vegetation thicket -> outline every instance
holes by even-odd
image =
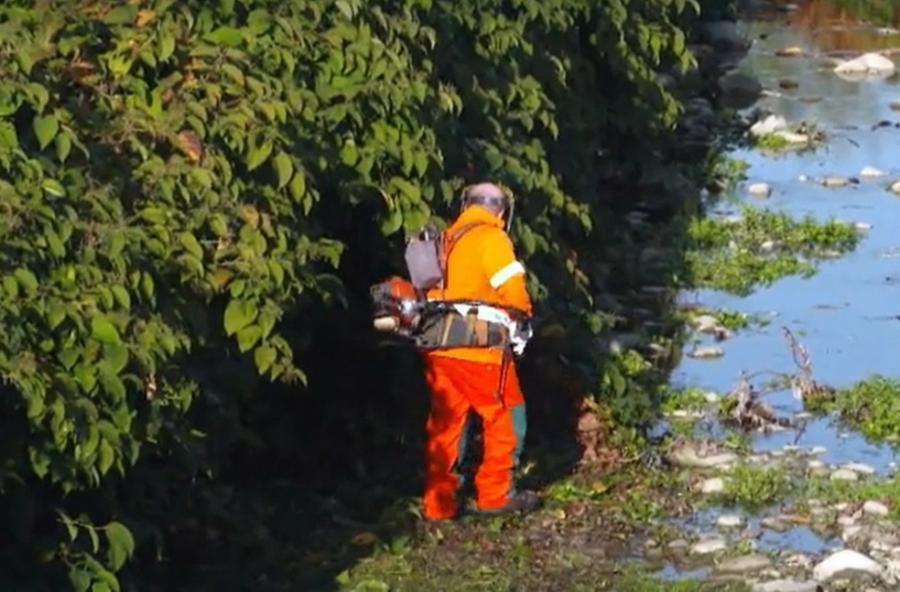
[[[286,506],[253,499],[262,488],[289,500],[315,487],[318,475],[299,468],[352,466],[346,459],[406,451],[413,435],[399,428],[423,395],[407,385],[417,369],[402,356],[390,367],[369,329],[366,288],[400,267],[403,238],[430,220],[447,221],[462,185],[477,178],[502,180],[518,194],[513,234],[541,312],[542,340],[556,343],[598,384],[598,397],[619,400],[619,420],[635,419],[648,408],[628,395],[640,361],[603,357],[592,350],[593,339],[613,322],[596,298],[607,290],[628,285],[641,269],[611,264],[610,249],[632,248],[620,214],[634,207],[634,188],[644,185],[670,195],[685,188],[684,172],[667,168],[679,105],[656,74],[693,68],[683,27],[701,12],[695,0],[135,0],[119,3],[59,0],[9,0],[0,7],[0,371],[0,503],[5,533],[0,548],[0,580],[5,588],[37,584],[100,592],[184,577],[240,577],[259,586],[275,586],[302,561],[285,555]]]

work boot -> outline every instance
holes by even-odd
[[[507,503],[503,506],[499,508],[490,510],[479,510],[477,514],[488,516],[504,515],[520,513],[524,514],[534,511],[539,506],[539,498],[535,492],[528,490],[516,491],[509,495]]]

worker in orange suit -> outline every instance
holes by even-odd
[[[537,506],[537,496],[531,491],[516,491],[512,477],[523,447],[526,426],[525,405],[510,349],[506,347],[454,347],[424,352],[426,376],[432,394],[431,409],[426,428],[427,434],[424,517],[433,521],[451,519],[458,515],[457,493],[461,480],[456,472],[464,450],[465,430],[469,414],[472,410],[481,418],[483,429],[483,459],[475,474],[476,504],[479,513],[503,513],[532,510]],[[467,187],[463,194],[461,214],[444,234],[453,242],[446,246],[445,279],[442,287],[428,291],[428,300],[459,301],[476,301],[504,309],[518,311],[525,320],[532,316],[532,306],[525,282],[525,269],[517,259],[504,226],[504,215],[508,218],[512,206],[510,196],[495,183],[481,183]]]

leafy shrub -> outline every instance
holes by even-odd
[[[268,383],[305,384],[316,351],[362,339],[366,309],[358,307],[367,283],[396,268],[399,241],[430,219],[449,215],[458,189],[473,178],[498,178],[515,188],[522,198],[513,231],[545,314],[573,327],[588,322],[601,331],[593,298],[609,279],[597,237],[618,233],[604,214],[614,194],[598,191],[604,179],[644,180],[664,156],[645,147],[672,127],[679,105],[655,80],[659,68],[692,66],[677,15],[697,7],[689,0],[378,1],[165,0],[106,3],[13,0],[0,7],[0,327],[2,458],[0,485],[4,505],[15,518],[11,546],[3,549],[9,579],[34,577],[33,559],[50,564],[42,579],[55,590],[63,568],[76,590],[119,589],[116,573],[142,546],[147,564],[184,550],[228,562],[208,545],[217,528],[240,533],[222,545],[257,544],[251,513],[229,511],[235,455],[256,466],[259,458],[291,458],[298,438],[279,403],[254,396]],[[347,319],[327,328],[335,343],[321,337],[322,311],[349,308]],[[377,371],[356,358],[363,382]],[[338,423],[330,417],[315,419],[325,432]]]

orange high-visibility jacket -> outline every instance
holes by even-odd
[[[428,300],[474,300],[496,305],[515,308],[531,316],[532,304],[526,288],[524,267],[516,258],[512,243],[503,228],[503,220],[480,206],[474,205],[466,209],[447,230],[448,235],[452,235],[464,226],[476,222],[480,225],[470,229],[454,244],[447,261],[447,276],[444,288],[429,291]],[[502,351],[485,348],[453,348],[431,352],[431,354],[479,362],[499,364],[502,359]]]

